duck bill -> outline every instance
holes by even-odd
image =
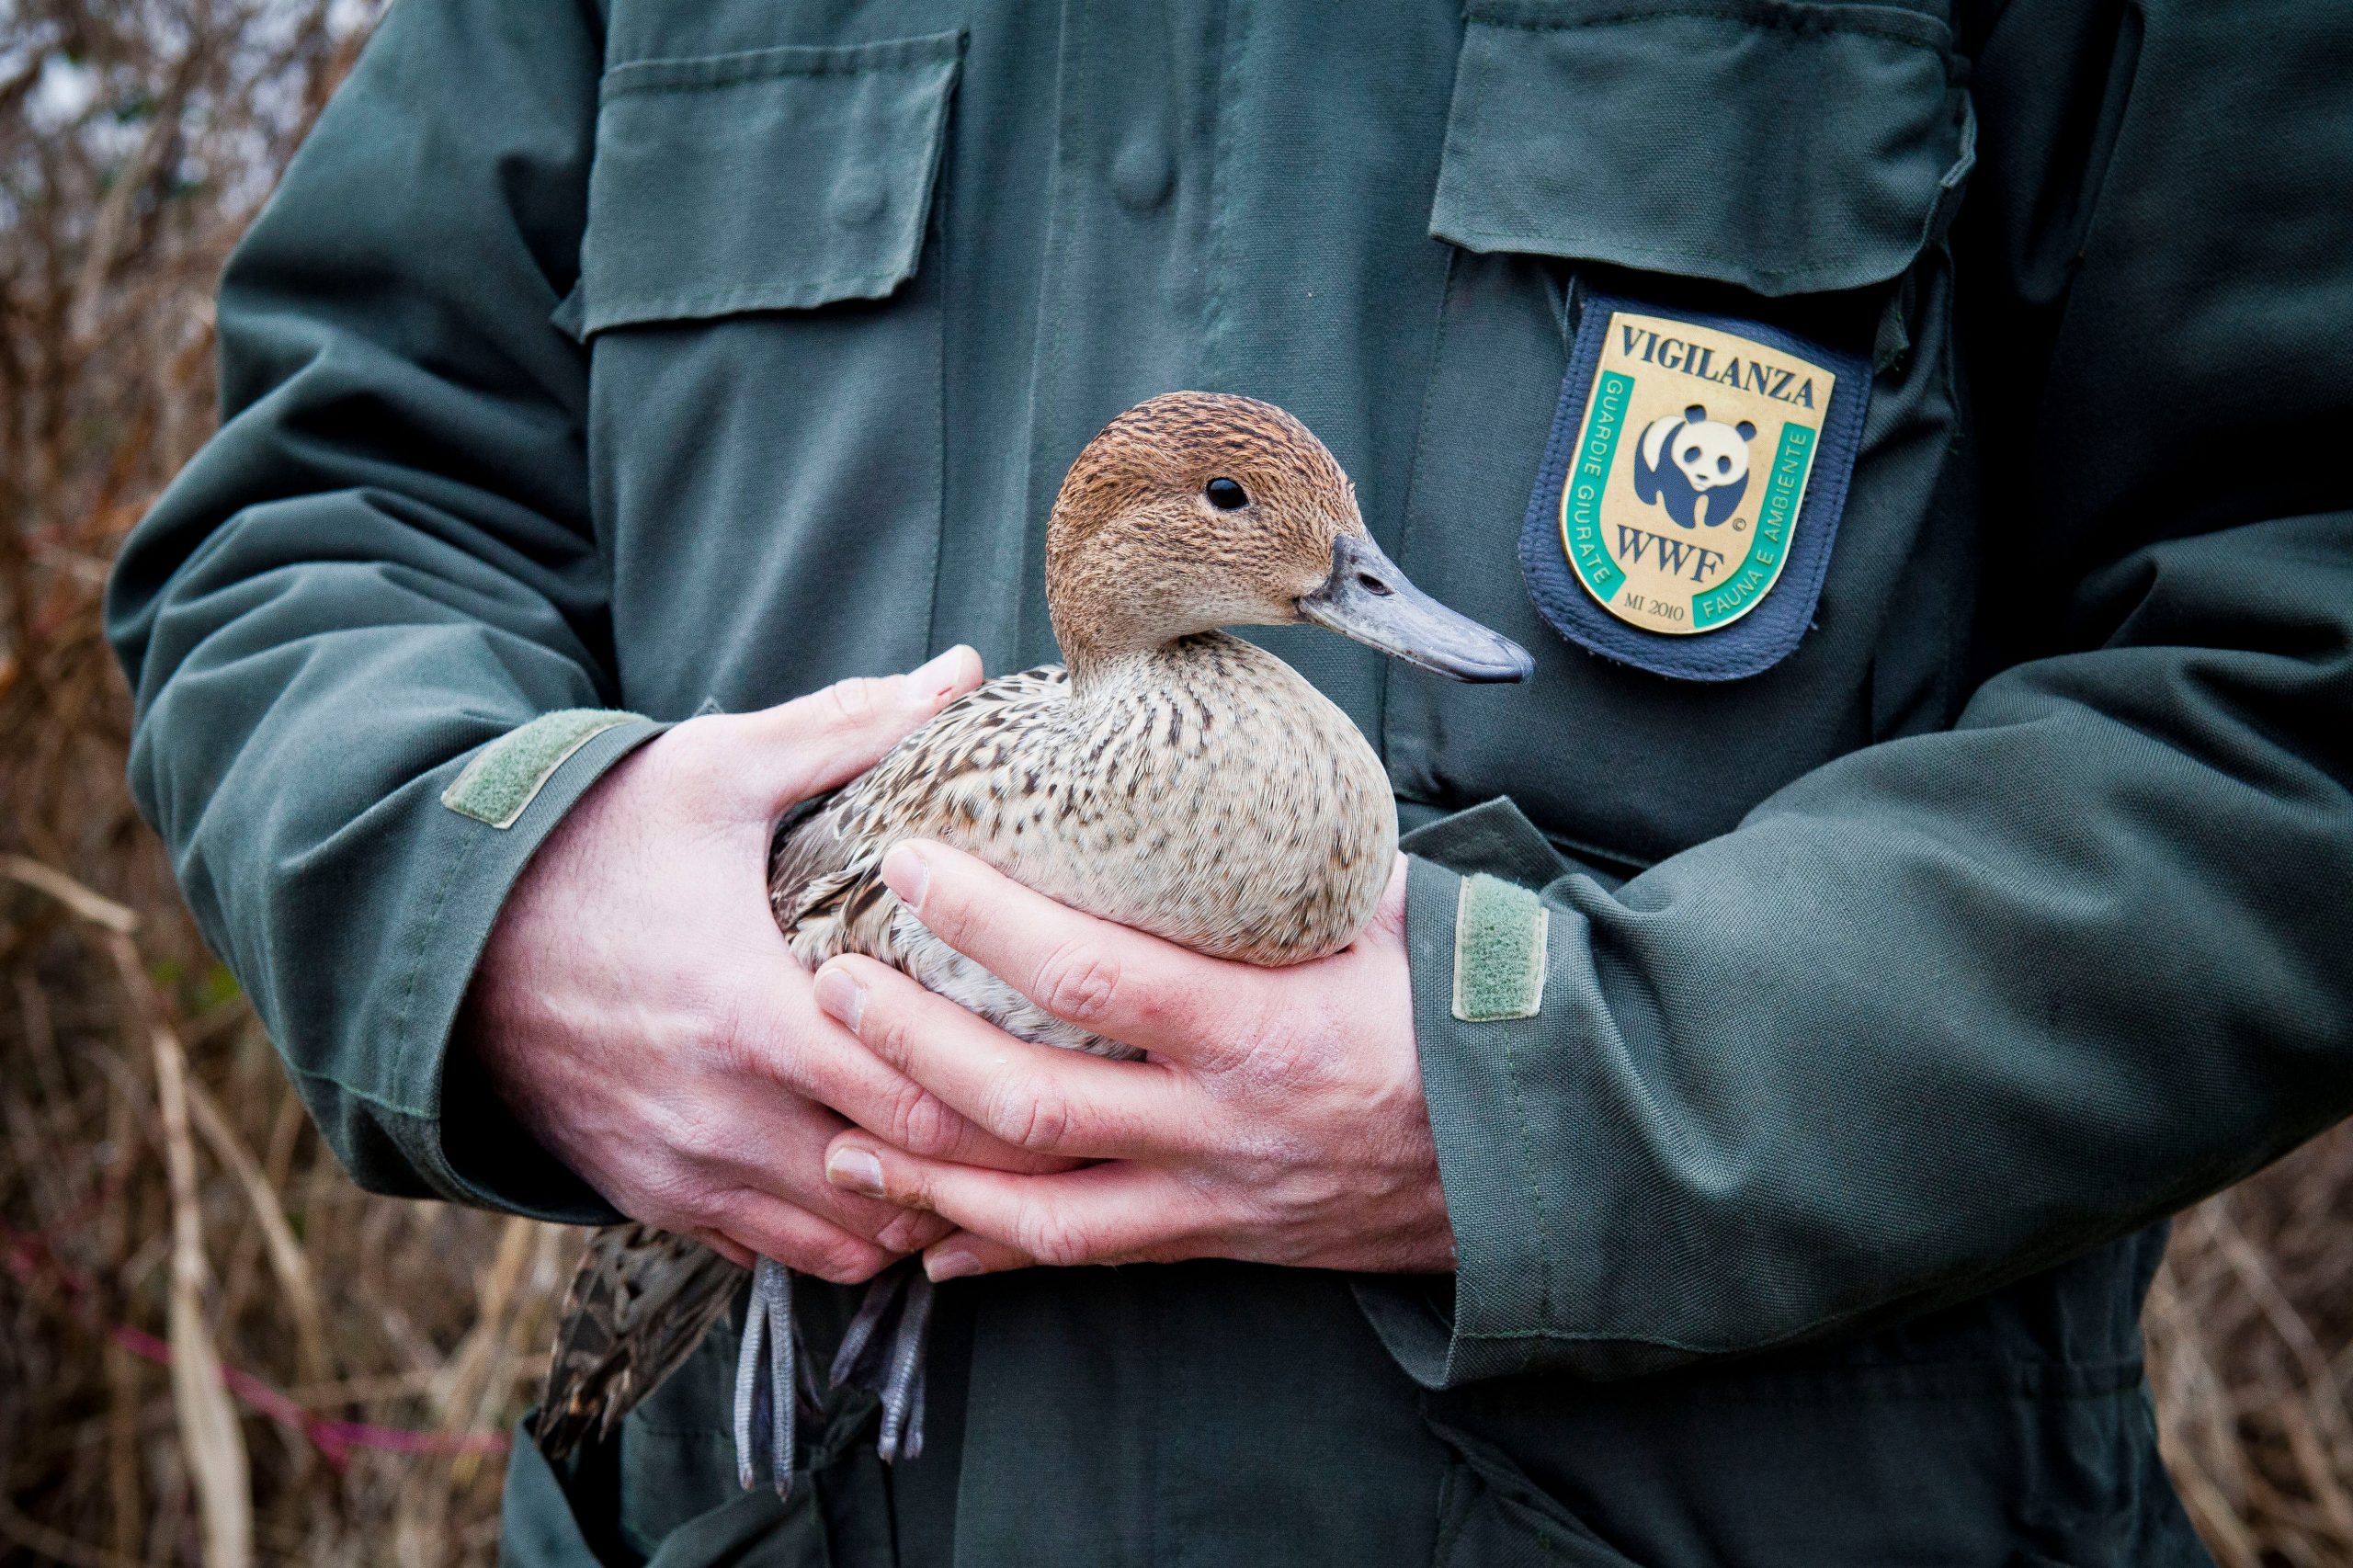
[[[1513,641],[1444,606],[1416,587],[1368,536],[1343,534],[1335,545],[1332,574],[1319,588],[1297,601],[1302,618],[1420,668],[1462,682],[1515,682],[1526,679],[1535,668],[1530,654]]]

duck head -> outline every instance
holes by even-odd
[[[1057,640],[1075,674],[1102,661],[1221,628],[1314,622],[1426,670],[1464,682],[1518,681],[1533,672],[1531,656],[1516,643],[1422,593],[1367,533],[1350,481],[1323,443],[1296,418],[1275,405],[1235,395],[1185,392],[1156,395],[1113,419],[1081,452],[1062,485],[1048,526],[1047,598]]]

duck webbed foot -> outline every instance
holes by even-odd
[[[806,1396],[812,1409],[822,1409],[825,1401],[796,1335],[790,1271],[765,1257],[756,1267],[735,1378],[733,1424],[739,1483],[748,1491],[767,1481],[782,1498],[792,1489],[800,1401]],[[916,1259],[908,1259],[874,1278],[847,1330],[829,1372],[832,1384],[872,1389],[881,1401],[882,1421],[877,1453],[886,1462],[919,1457],[924,1445],[926,1347],[935,1289]]]
[[[832,1382],[872,1389],[881,1398],[882,1419],[877,1452],[885,1462],[918,1458],[924,1447],[925,1370],[927,1333],[935,1289],[916,1258],[909,1258],[875,1278],[846,1332],[829,1373]]]
[[[796,1452],[799,1384],[803,1376],[793,1317],[790,1271],[773,1260],[762,1258],[756,1263],[739,1357],[734,1391],[733,1430],[740,1485],[748,1492],[766,1478],[781,1499],[790,1494]]]

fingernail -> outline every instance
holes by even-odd
[[[851,1032],[858,1032],[867,999],[867,992],[840,969],[828,967],[820,971],[814,981],[813,994],[820,1008]]]
[[[946,693],[955,686],[966,649],[960,644],[928,660],[906,676],[910,692],[919,700],[932,700]]]
[[[916,1211],[903,1212],[889,1222],[876,1236],[876,1244],[885,1250],[896,1254],[903,1254],[909,1250],[908,1243],[926,1221],[926,1215]]]
[[[924,1266],[927,1278],[935,1283],[977,1275],[983,1271],[980,1260],[971,1253],[961,1249],[950,1248],[925,1256]]]
[[[880,869],[885,884],[911,910],[919,913],[928,880],[928,865],[916,851],[904,845],[892,849],[886,856]]]
[[[835,1151],[827,1161],[826,1175],[831,1184],[871,1197],[883,1197],[885,1193],[881,1166],[878,1158],[870,1151],[852,1146]]]

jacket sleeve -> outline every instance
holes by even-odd
[[[1506,805],[1435,824],[1415,839],[1409,909],[1416,1025],[1461,1265],[1451,1301],[1392,1281],[1358,1287],[1392,1351],[1430,1386],[1540,1369],[1608,1377],[1768,1346],[1966,1298],[2143,1226],[2256,1168],[2353,1108],[2353,488],[2347,324],[2353,322],[2352,18],[2323,7],[2011,7],[1975,62],[1987,157],[1962,216],[1963,302],[1985,313],[1978,385],[1989,513],[1985,597],[2010,654],[1947,731],[1859,750],[1765,799],[1733,832],[1670,858],[1615,890],[1565,869]],[[2071,10],[2108,14],[2107,35],[2064,24]]]
[[[604,583],[588,521],[584,350],[549,323],[576,272],[601,46],[585,0],[408,0],[394,6],[228,268],[218,302],[224,425],[130,538],[109,589],[109,632],[136,695],[130,779],[141,808],[162,834],[199,925],[249,992],[320,1127],[355,1177],[377,1191],[450,1197],[577,1221],[608,1217],[602,1202],[506,1121],[480,1085],[445,1085],[446,1045],[461,995],[506,891],[566,805],[655,725],[616,712]]]

